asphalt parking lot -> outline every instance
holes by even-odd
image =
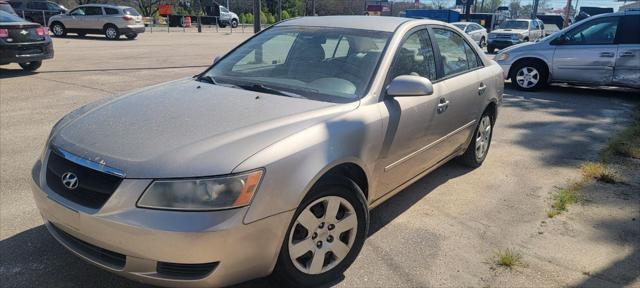
[[[592,214],[589,206],[578,208],[583,217],[547,219],[546,210],[549,205],[549,194],[554,188],[577,175],[576,166],[582,161],[592,159],[611,134],[627,120],[631,110],[640,98],[637,91],[610,89],[602,90],[554,86],[542,92],[526,93],[507,88],[488,157],[482,168],[470,170],[454,163],[447,164],[406,189],[372,211],[369,237],[359,257],[337,285],[345,287],[518,286],[550,286],[640,287],[640,224],[615,233],[606,229],[607,214]],[[0,279],[3,287],[141,287],[142,284],[124,279],[87,264],[67,251],[48,235],[32,199],[29,184],[31,166],[40,153],[51,126],[63,115],[86,103],[126,91],[196,74],[210,64],[215,56],[223,54],[251,35],[238,33],[154,33],[141,34],[136,41],[107,41],[100,37],[81,39],[72,37],[54,40],[56,56],[35,73],[23,73],[16,64],[0,67]],[[495,251],[506,248],[518,249],[523,255],[524,267],[511,270],[497,268],[490,263]],[[616,205],[608,215],[618,217],[611,221],[631,221],[631,215],[639,215],[640,199],[632,197],[628,205]],[[240,286],[268,286],[268,280],[260,279]]]

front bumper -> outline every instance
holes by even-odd
[[[36,61],[40,61],[53,58],[54,54],[53,45],[50,38],[43,42],[25,43],[2,43],[0,46],[0,64],[19,63],[23,63]]]
[[[488,41],[488,46],[491,46],[496,48],[501,49],[514,45],[519,44],[524,42],[523,40],[501,39],[495,39],[497,38],[491,39],[491,37]]]
[[[47,187],[43,164],[38,160],[32,171],[32,189],[36,204],[51,235],[67,248],[88,262],[125,277],[142,282],[167,287],[210,287],[225,286],[268,275],[273,269],[293,211],[285,212],[248,224],[242,223],[248,207],[211,212],[185,212],[143,209],[135,207],[135,203],[151,180],[125,179],[104,206],[97,211],[92,211],[76,206]],[[212,271],[200,277],[184,277],[163,273],[159,267],[163,263],[186,264],[216,263]],[[87,253],[86,245],[109,255],[122,255],[122,265],[117,265],[91,253]]]

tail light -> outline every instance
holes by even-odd
[[[8,29],[0,29],[0,38],[8,38],[9,36]]]
[[[123,18],[125,21],[130,21],[134,20],[134,17],[129,15],[124,15]]]
[[[37,35],[42,36],[44,36],[48,34],[48,28],[46,27],[39,27],[35,29],[37,30],[36,31]]]

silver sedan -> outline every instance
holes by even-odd
[[[307,287],[335,281],[355,260],[368,234],[369,210],[453,158],[472,167],[479,167],[487,157],[503,91],[501,67],[487,58],[469,38],[451,25],[436,21],[389,17],[331,16],[299,18],[271,26],[217,60],[212,66],[195,77],[158,85],[90,104],[68,114],[54,126],[42,154],[32,169],[33,196],[50,233],[69,250],[95,265],[128,278],[157,285],[177,287],[201,287],[224,286],[271,274],[286,286]]]
[[[476,23],[470,22],[456,22],[451,24],[458,28],[467,34],[481,47],[485,47],[487,44],[488,34],[486,28]]]

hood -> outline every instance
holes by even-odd
[[[516,49],[520,49],[528,46],[538,44],[538,42],[524,42],[522,43],[516,44],[505,48],[500,50],[499,54],[500,53],[503,53],[512,51]]]
[[[358,102],[339,104],[267,94],[198,82],[192,79],[185,79],[155,86],[96,105],[82,108],[66,117],[55,127],[50,142],[54,146],[91,161],[122,170],[128,178],[163,178],[209,176],[231,173],[236,166],[255,153],[283,138],[319,122],[357,108]]]
[[[495,30],[494,30],[490,33],[499,34],[524,34],[528,33],[528,30],[524,29],[497,29]]]

